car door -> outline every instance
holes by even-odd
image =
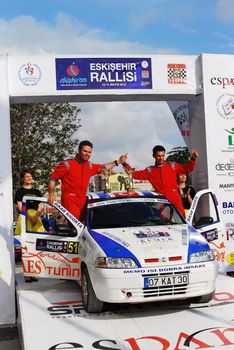
[[[205,189],[207,190],[202,190],[196,193],[192,203],[186,220],[191,225],[206,238],[211,248],[214,250],[217,262],[221,265],[224,261],[225,249],[225,228],[220,218],[219,208],[217,199],[214,193],[211,189]]]
[[[47,199],[39,197],[24,197],[22,205],[21,220],[22,232],[21,236],[22,240],[22,263],[24,275],[27,276],[66,279],[80,279],[80,270],[79,241],[79,236],[83,229],[83,224],[79,221],[59,203],[56,201],[52,207],[47,203]],[[38,210],[40,214],[32,225],[32,218]]]

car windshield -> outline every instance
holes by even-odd
[[[123,227],[144,226],[152,226],[167,225],[184,224],[185,220],[180,216],[176,210],[171,204],[167,203],[157,202],[148,200],[150,201],[144,202],[124,202],[116,204],[100,205],[95,206],[89,209],[89,226],[94,229],[103,228]]]

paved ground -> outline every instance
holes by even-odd
[[[21,344],[20,341],[18,328],[17,324],[9,326],[11,325],[1,326],[0,324],[0,350],[22,350]],[[16,267],[15,276],[16,274],[16,280],[18,284],[24,283],[24,281],[22,273],[22,269],[20,264],[17,264]],[[234,273],[233,272],[232,277],[234,277]],[[29,287],[31,286],[27,286],[25,287]]]
[[[13,325],[15,326],[0,326],[0,350],[21,350],[21,346],[20,344],[18,330],[17,325]]]
[[[15,325],[9,325],[3,326],[5,325],[0,325],[0,350],[22,350],[19,338],[19,333],[17,324]],[[15,274],[17,283],[22,283],[23,281],[23,277],[22,272],[21,263],[17,263],[16,266]]]

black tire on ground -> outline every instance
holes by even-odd
[[[100,301],[96,296],[91,282],[87,268],[83,267],[82,272],[81,287],[82,293],[83,303],[85,311],[89,312],[90,313],[97,313],[102,312],[104,304],[104,302]]]
[[[214,292],[201,296],[193,298],[192,301],[194,303],[208,303],[211,299],[212,301],[212,298],[214,294]]]

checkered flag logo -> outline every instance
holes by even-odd
[[[168,69],[168,78],[173,79],[187,79],[187,74],[186,69],[170,69],[172,68]]]
[[[187,81],[187,72],[186,65],[184,64],[168,64],[167,67],[167,69],[168,83],[173,84],[185,84]]]
[[[180,115],[176,116],[176,121],[182,126],[184,123],[188,122],[188,118],[185,112],[182,112]]]

